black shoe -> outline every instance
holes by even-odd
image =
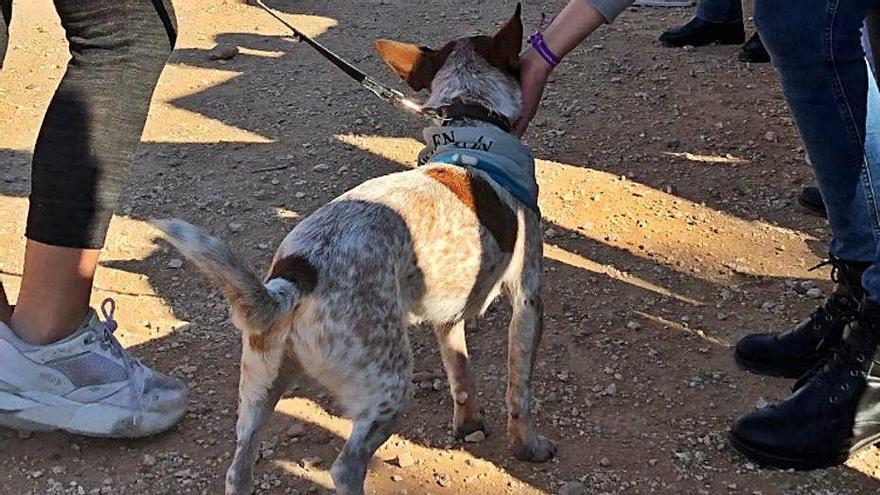
[[[688,45],[695,46],[701,46],[713,43],[724,44],[742,44],[745,38],[743,23],[718,23],[705,21],[695,17],[685,24],[681,26],[667,30],[661,35],[659,39],[663,45],[671,47],[680,47]]]
[[[736,344],[735,359],[740,366],[749,371],[765,375],[798,378],[811,369],[821,360],[827,357],[832,349],[841,342],[845,326],[854,320],[864,293],[861,284],[861,275],[872,263],[849,262],[833,258],[826,263],[832,265],[831,277],[837,284],[834,292],[810,316],[786,332],[752,334],[744,337]]]
[[[827,210],[820,192],[817,187],[804,187],[801,191],[798,197],[798,202],[801,206],[818,215],[827,218]]]
[[[851,454],[880,441],[880,357],[876,347],[880,339],[880,304],[867,301],[854,322],[849,325],[849,334],[830,358],[802,378],[795,387],[795,393],[784,401],[739,418],[728,435],[731,443],[735,449],[757,463],[784,469],[810,470],[842,464]]]
[[[738,57],[740,61],[751,63],[768,63],[771,61],[770,57],[763,44],[757,31],[743,46],[740,51]]]

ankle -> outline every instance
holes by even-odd
[[[23,341],[33,345],[48,345],[62,340],[75,333],[82,323],[88,313],[88,307],[80,311],[72,311],[64,313],[33,312],[27,311],[20,304],[11,314],[8,324],[16,336]]]

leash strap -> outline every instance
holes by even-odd
[[[436,118],[436,113],[430,110],[422,108],[419,104],[409,99],[401,92],[379,82],[321,44],[300,31],[277,14],[261,0],[256,0],[256,4],[278,21],[293,32],[294,36],[300,41],[307,43],[325,58],[365,88],[384,101],[388,102],[410,113],[425,117]]]

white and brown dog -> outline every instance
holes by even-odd
[[[542,329],[542,243],[539,213],[508,188],[480,168],[428,161],[425,166],[367,181],[314,212],[295,227],[281,244],[264,283],[218,240],[179,219],[154,222],[186,256],[218,282],[230,304],[232,320],[243,336],[236,454],[225,481],[227,494],[250,494],[259,433],[295,372],[294,360],[336,396],[354,422],[352,434],[330,470],[339,494],[362,494],[369,459],[389,437],[411,393],[412,359],[407,327],[420,321],[433,325],[448,377],[454,405],[454,432],[457,438],[484,428],[465,345],[464,320],[479,315],[503,290],[513,307],[509,333],[508,432],[512,449],[518,459],[541,462],[554,456],[555,444],[537,433],[530,412],[531,380]],[[508,122],[516,120],[522,99],[517,72],[523,30],[518,6],[515,14],[494,37],[480,36],[456,39],[438,50],[383,40],[375,44],[380,55],[413,89],[432,88],[428,106],[444,109],[457,104],[466,110],[449,118],[460,130],[472,127],[500,132],[492,123],[500,115]],[[480,142],[474,146],[492,155],[492,147]]]

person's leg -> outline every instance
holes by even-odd
[[[104,322],[87,306],[97,259],[144,126],[151,96],[175,40],[173,13],[164,0],[54,0],[70,46],[71,61],[44,119],[34,152],[24,274],[11,328],[0,323],[0,426],[30,429],[61,429],[78,434],[114,437],[139,437],[163,431],[179,421],[186,412],[187,388],[181,381],[157,373],[132,357],[115,338],[115,302],[108,298],[101,306]]]
[[[742,44],[745,40],[742,9],[740,0],[706,0],[700,2],[696,14],[690,21],[683,25],[669,29],[660,35],[659,41],[666,46],[679,47],[687,45],[696,46],[708,45],[712,43],[725,44]]]
[[[695,17],[704,21],[724,24],[739,23],[743,23],[743,15],[742,4],[740,0],[704,0],[699,2]]]
[[[45,344],[65,338],[76,330],[88,311],[88,303],[98,256],[144,126],[152,93],[174,41],[170,15],[159,0],[93,1],[56,0],[55,4],[69,40],[72,59],[49,107],[35,147],[29,213],[26,233],[28,240],[21,291],[12,318],[12,328],[21,339],[34,344]]]
[[[8,44],[8,28],[11,20],[12,6],[12,0],[0,0],[0,71],[4,65],[5,55]],[[0,323],[9,324],[12,313],[12,309],[8,301],[2,282],[0,280]]]
[[[860,40],[862,22],[877,0],[757,0],[755,8],[756,23],[781,80],[784,94],[813,165],[818,183],[825,201],[832,232],[831,253],[834,258],[877,264],[877,244],[874,238],[880,231],[880,217],[874,201],[879,188],[875,191],[866,161],[865,138],[868,116],[868,70]],[[880,336],[880,304],[871,301],[878,292],[867,276],[862,278],[866,299],[858,308],[842,343],[796,384],[794,395],[775,405],[739,418],[731,431],[731,443],[740,452],[760,463],[786,468],[810,469],[840,464],[852,453],[876,441],[880,436],[880,414],[877,409],[880,393],[875,384],[880,378],[872,365]]]

